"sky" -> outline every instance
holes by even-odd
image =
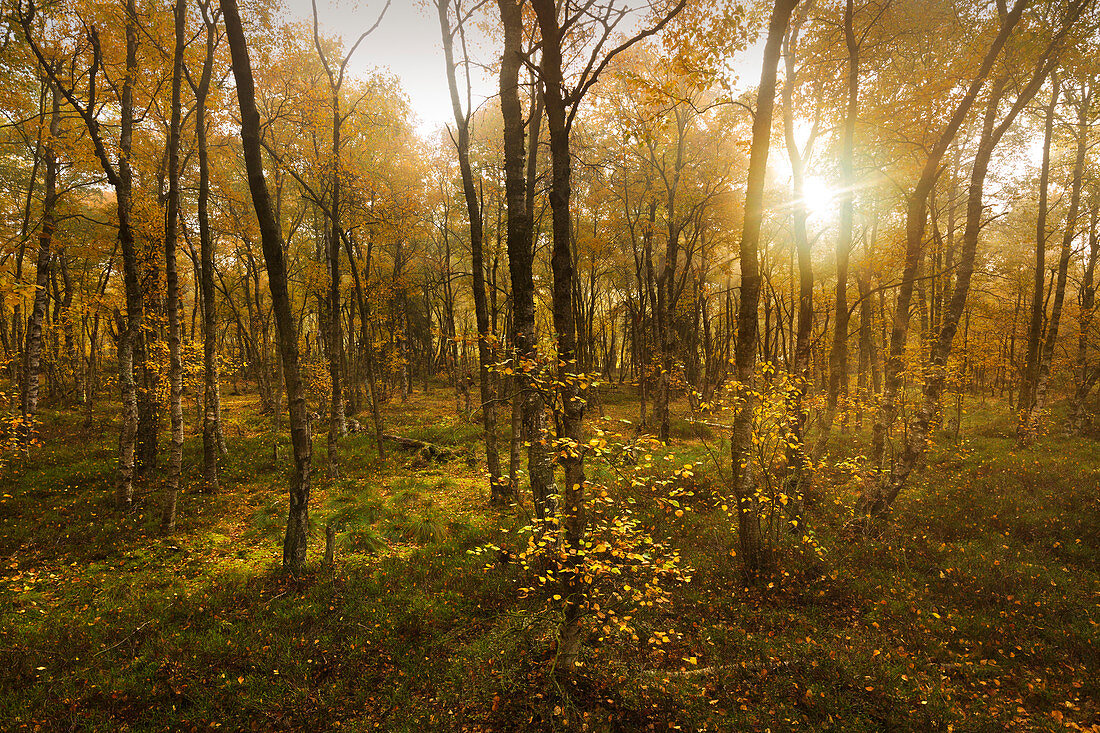
[[[419,130],[424,135],[453,120],[438,21],[430,0],[392,0],[377,30],[359,46],[349,65],[349,72],[362,74],[373,68],[386,68],[399,78],[420,120]],[[347,48],[374,23],[385,4],[385,0],[317,0],[318,21],[323,35],[341,35]],[[737,88],[753,87],[758,80],[762,42],[758,43],[739,58],[736,64]],[[500,53],[499,43],[476,31],[470,34],[471,55],[487,64],[495,63]],[[472,86],[475,107],[496,94],[498,82],[490,72],[475,73]],[[312,23],[313,14],[310,0],[283,0],[284,16],[289,20],[302,20]]]
[[[352,73],[361,74],[373,68],[384,68],[399,77],[416,113],[420,119],[420,130],[426,133],[453,120],[437,15],[427,13],[423,0],[393,0],[377,30],[359,46],[348,67]],[[319,26],[324,35],[341,35],[347,48],[374,23],[385,4],[385,0],[342,0],[317,0]],[[311,0],[284,0],[284,11],[287,19],[312,21]],[[474,79],[474,104],[478,104],[495,93],[495,83],[487,74]],[[487,56],[486,49],[472,51],[475,56]]]

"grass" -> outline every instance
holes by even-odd
[[[48,414],[42,447],[30,460],[8,464],[0,475],[0,719],[5,730],[512,730],[714,730],[977,731],[1085,729],[1100,725],[1100,547],[1100,454],[1093,440],[1048,436],[1029,449],[1015,450],[1008,411],[993,403],[967,413],[959,446],[942,436],[880,537],[863,537],[846,519],[857,489],[850,473],[835,463],[860,451],[854,438],[837,439],[809,517],[824,559],[785,556],[774,588],[746,591],[728,551],[736,546],[735,529],[710,498],[722,485],[712,468],[698,473],[686,516],[678,519],[639,493],[634,510],[657,537],[668,539],[695,569],[694,580],[675,591],[672,607],[637,612],[638,639],[591,633],[575,681],[562,687],[550,674],[556,618],[553,606],[517,593],[524,581],[516,567],[467,552],[526,522],[524,514],[489,512],[484,477],[463,460],[425,466],[400,452],[379,460],[368,435],[351,435],[340,445],[344,477],[332,482],[316,470],[309,572],[294,579],[278,570],[286,506],[285,471],[271,462],[270,437],[251,397],[227,398],[234,425],[220,493],[199,492],[200,440],[188,436],[179,529],[170,539],[158,534],[159,478],[141,484],[134,510],[122,517],[111,506],[115,434],[106,410],[87,431],[80,416]],[[474,447],[480,430],[454,413],[449,393],[417,394],[387,412],[387,430],[445,445]],[[677,421],[669,466],[711,459],[687,422]],[[637,404],[618,388],[605,404],[608,423],[635,416]],[[339,529],[336,567],[320,566],[327,523]],[[668,644],[646,644],[654,632],[669,633]],[[315,466],[324,466],[324,441],[317,440]],[[611,478],[592,464],[589,477]]]

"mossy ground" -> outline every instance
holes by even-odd
[[[901,499],[882,536],[865,537],[849,519],[857,487],[842,463],[822,471],[808,516],[825,556],[820,564],[784,558],[785,575],[768,591],[745,590],[729,550],[737,544],[729,519],[705,502],[678,522],[640,501],[640,512],[696,568],[692,583],[677,589],[672,607],[637,615],[638,628],[675,632],[659,650],[623,637],[587,645],[575,681],[562,686],[550,672],[556,615],[534,599],[518,600],[519,571],[467,552],[525,521],[522,512],[490,512],[480,469],[461,460],[434,465],[397,452],[379,460],[368,434],[348,436],[341,448],[342,479],[323,479],[324,439],[317,440],[310,572],[292,579],[278,569],[286,500],[286,467],[274,465],[266,418],[257,414],[254,397],[227,397],[229,450],[219,494],[200,492],[201,444],[189,424],[178,531],[168,539],[158,533],[159,478],[146,480],[130,513],[121,516],[112,506],[116,430],[106,409],[89,429],[72,413],[46,414],[42,448],[0,473],[0,727],[6,730],[671,730],[989,731],[1086,729],[1100,725],[1100,455],[1096,440],[1047,436],[1026,450],[1015,450],[1008,412],[995,404],[974,410],[964,421],[960,446],[945,438]],[[389,430],[438,443],[474,447],[480,431],[453,411],[453,396],[442,389],[388,407]],[[674,465],[709,455],[694,427],[675,425]],[[612,422],[637,412],[629,395],[621,391],[603,400]],[[321,567],[325,523],[339,528],[336,567]],[[836,453],[857,453],[858,441],[840,436]]]

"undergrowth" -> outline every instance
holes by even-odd
[[[270,436],[252,398],[231,406],[241,421],[229,435],[230,452],[217,495],[201,492],[201,438],[188,436],[177,534],[164,538],[157,530],[161,482],[157,473],[143,479],[133,511],[121,516],[112,507],[115,432],[106,410],[86,429],[80,416],[46,413],[40,449],[0,473],[0,657],[0,717],[6,730],[546,730],[714,730],[977,731],[1086,729],[1100,724],[1100,576],[1100,456],[1091,440],[1048,436],[1029,449],[1014,449],[1007,409],[990,403],[965,417],[960,445],[942,435],[881,535],[867,538],[850,519],[858,488],[853,468],[861,447],[854,435],[834,439],[807,512],[821,557],[785,557],[775,587],[762,592],[743,588],[729,518],[714,504],[723,480],[711,468],[696,472],[684,517],[639,493],[631,511],[655,538],[677,549],[695,572],[666,605],[636,611],[637,640],[589,628],[577,673],[566,683],[551,674],[557,618],[554,609],[518,592],[526,578],[507,554],[487,558],[472,552],[529,523],[528,509],[489,511],[485,478],[464,461],[426,465],[398,452],[380,461],[368,435],[350,435],[341,446],[343,477],[332,483],[315,473],[310,571],[293,579],[278,569],[286,505],[285,470],[272,464]],[[416,394],[390,416],[392,431],[434,443],[477,448],[478,427],[455,413],[449,396]],[[706,462],[721,440],[682,423],[668,452],[670,467]],[[616,390],[604,399],[608,420],[630,419],[636,406]],[[336,565],[321,564],[326,525],[337,528]],[[323,441],[317,441],[316,465],[324,466]]]

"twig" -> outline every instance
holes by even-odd
[[[97,657],[120,646],[130,640],[139,632],[146,627],[154,622],[152,619],[142,624],[129,635],[117,643],[98,652],[92,656]]]

